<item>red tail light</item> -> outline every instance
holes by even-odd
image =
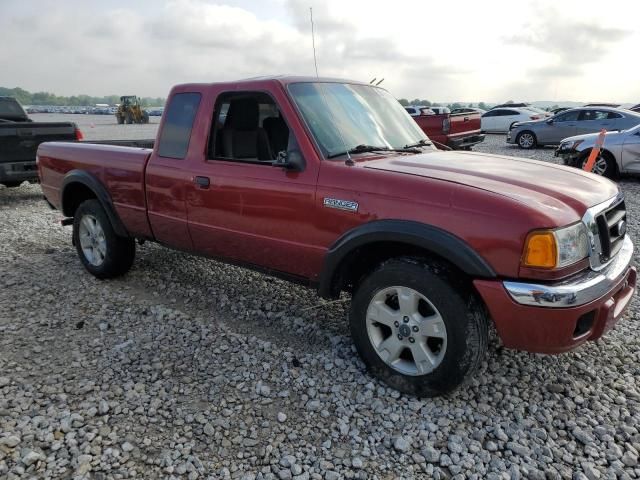
[[[534,115],[529,117],[531,118],[529,119],[533,120],[537,120],[541,118],[540,116]]]
[[[442,130],[444,134],[448,134],[450,130],[450,119],[448,118],[444,118],[442,124]]]
[[[80,141],[84,139],[84,136],[80,129],[76,127],[75,130],[75,136],[77,141]]]

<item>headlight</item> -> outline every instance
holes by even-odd
[[[530,233],[526,238],[522,265],[529,267],[552,269],[565,267],[573,264],[587,257],[589,253],[589,243],[586,226],[580,222],[570,226],[554,230],[539,230]]]
[[[562,142],[560,145],[560,150],[576,150],[579,145],[584,141],[582,140],[576,140],[574,141],[570,141]]]

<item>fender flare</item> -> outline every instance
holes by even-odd
[[[375,220],[356,227],[342,235],[329,249],[326,254],[323,269],[319,279],[318,292],[321,297],[328,298],[333,298],[336,294],[334,283],[335,275],[340,269],[343,261],[356,249],[373,243],[384,242],[396,242],[403,243],[424,249],[445,259],[473,278],[496,278],[496,273],[488,263],[470,246],[462,239],[438,227],[413,221],[401,220]]]
[[[104,209],[116,234],[123,237],[129,237],[129,234],[117,213],[110,195],[107,189],[99,179],[87,171],[75,169],[68,172],[65,176],[62,182],[60,192],[60,203],[63,214],[68,217],[73,217],[74,212],[69,211],[65,206],[64,201],[66,189],[74,184],[82,184],[93,192],[99,202]]]

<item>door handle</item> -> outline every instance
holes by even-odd
[[[194,183],[196,183],[200,188],[205,189],[209,187],[210,185],[210,181],[209,177],[201,176],[195,176],[193,179]]]

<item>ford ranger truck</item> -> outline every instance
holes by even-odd
[[[620,320],[636,289],[636,270],[632,265],[633,244],[626,232],[626,206],[621,192],[610,180],[567,167],[524,159],[469,152],[437,150],[396,99],[381,87],[351,81],[297,77],[271,77],[224,83],[178,85],[173,88],[152,149],[87,143],[43,143],[37,152],[41,187],[49,202],[63,213],[63,224],[73,224],[72,240],[84,269],[102,280],[125,274],[133,265],[137,241],[155,241],[168,247],[254,269],[316,289],[322,298],[338,298],[342,291],[351,294],[350,329],[356,348],[372,375],[400,391],[419,396],[435,396],[456,389],[481,363],[487,350],[489,327],[493,324],[505,347],[533,352],[562,353],[599,338]]]
[[[47,141],[57,141],[82,140],[82,134],[74,122],[33,122],[16,99],[10,97],[0,96],[0,183],[8,187],[15,187],[26,181],[36,181],[38,177],[36,162],[36,152],[40,143]]]

